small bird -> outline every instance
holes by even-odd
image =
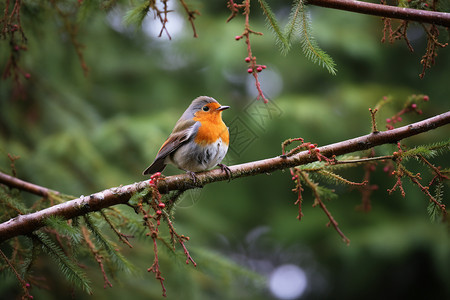
[[[228,128],[222,120],[222,111],[230,107],[220,105],[216,100],[211,97],[205,96],[200,96],[193,101],[177,122],[171,134],[161,147],[154,161],[148,168],[143,171],[143,175],[152,174],[163,171],[167,164],[171,163],[180,169],[187,171],[192,177],[195,183],[196,179],[195,172],[205,171],[212,168],[217,165],[231,178],[231,172],[229,168],[221,163],[227,152],[229,144],[229,133]]]

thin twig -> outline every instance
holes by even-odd
[[[315,201],[314,206],[318,204],[320,206],[327,216],[329,220],[329,224],[331,224],[341,237],[346,244],[349,245],[350,241],[340,229],[337,222],[333,217],[326,207],[321,198],[317,189],[317,184],[310,180],[308,174],[304,172],[298,172],[308,186],[312,189],[315,199]]]

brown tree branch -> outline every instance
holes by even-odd
[[[16,188],[20,190],[26,191],[33,194],[45,197],[49,197],[49,195],[54,194],[56,195],[60,193],[59,192],[31,183],[22,180],[12,176],[0,172],[0,183],[2,183],[12,188]]]
[[[0,224],[0,243],[18,235],[25,235],[45,226],[44,220],[51,216],[59,216],[65,219],[69,219],[106,208],[114,205],[127,203],[131,196],[149,186],[148,180],[132,184],[109,189],[87,196],[82,196],[76,199],[25,215],[21,215]],[[322,156],[330,157],[367,149],[384,144],[395,143],[401,140],[445,125],[450,123],[450,111],[430,118],[395,129],[374,133],[318,148]],[[294,155],[286,157],[281,156],[242,164],[229,167],[232,173],[233,179],[260,174],[268,173],[316,161],[318,156],[307,151],[303,151]],[[161,194],[176,190],[186,190],[191,188],[200,187],[213,182],[228,180],[228,176],[220,168],[209,171],[198,173],[196,182],[194,183],[191,176],[187,174],[175,175],[158,180],[157,187]],[[21,188],[27,186],[18,183],[16,178],[0,173],[0,183],[17,188]],[[42,195],[42,189],[37,189],[39,195]],[[27,192],[34,190],[26,188]]]
[[[312,5],[348,11],[365,14],[398,19],[414,21],[440,25],[447,27],[450,27],[450,13],[437,12],[433,11],[422,10],[377,4],[360,1],[350,0],[307,0],[307,4]]]

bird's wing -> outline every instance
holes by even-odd
[[[169,137],[164,143],[161,147],[154,161],[143,173],[143,175],[157,173],[155,172],[160,172],[166,167],[165,161],[166,157],[172,153],[194,136],[197,128],[201,125],[199,122],[192,120],[188,120],[177,124],[172,133]]]

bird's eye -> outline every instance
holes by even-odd
[[[206,112],[207,111],[209,111],[209,107],[208,106],[204,106],[203,105],[202,110]]]

